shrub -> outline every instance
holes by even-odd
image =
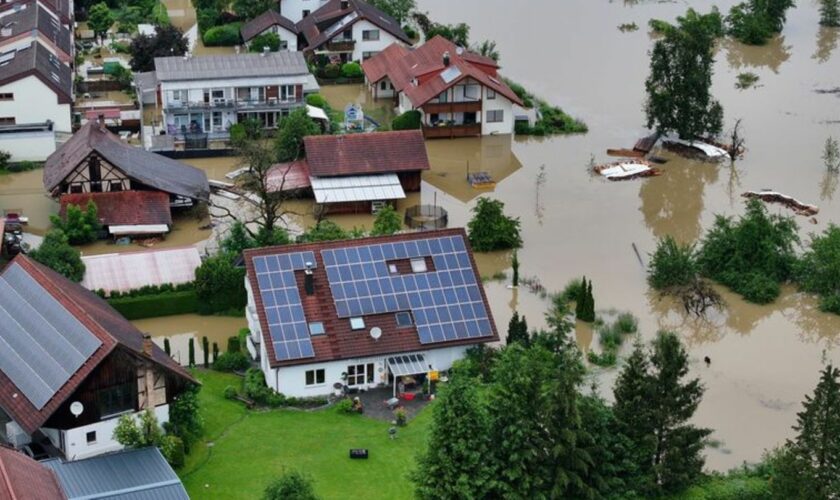
[[[330,241],[339,240],[350,239],[351,235],[331,220],[323,219],[316,225],[297,237],[297,243]]]
[[[603,325],[598,328],[598,333],[599,341],[604,350],[615,349],[620,346],[623,342],[622,332],[616,322],[608,325]]]
[[[677,286],[686,286],[696,280],[698,273],[698,266],[696,260],[696,251],[694,245],[681,245],[669,235],[658,241],[656,250],[653,255],[648,268],[648,282],[653,288],[661,290]]]
[[[836,305],[840,300],[840,227],[830,223],[828,228],[821,234],[812,236],[812,240],[808,249],[801,258],[796,267],[797,280],[803,290],[821,295],[821,310],[840,313],[840,309]]]
[[[363,76],[363,72],[361,67],[358,62],[349,62],[341,65],[341,76],[348,78],[359,78]]]
[[[330,79],[338,79],[341,75],[341,66],[337,64],[331,63],[324,66],[322,70],[322,77]]]
[[[475,251],[484,252],[517,248],[522,247],[522,240],[520,234],[520,222],[518,218],[509,217],[504,214],[504,203],[498,200],[494,200],[484,197],[480,197],[472,210],[473,216],[468,225],[470,243]]]
[[[242,351],[242,344],[240,340],[239,336],[228,337],[227,346],[227,353],[238,353]]]
[[[270,52],[276,52],[280,50],[281,39],[277,33],[269,32],[265,32],[253,38],[249,44],[249,52],[263,52],[264,48],[268,47]]]
[[[213,27],[207,29],[203,36],[203,41],[206,46],[232,46],[240,44],[240,31],[241,23],[237,22]]]
[[[40,246],[29,254],[32,259],[50,268],[69,279],[76,282],[80,282],[84,276],[85,270],[85,265],[81,259],[80,252],[69,244],[67,237],[64,232],[59,229],[52,229],[46,233],[43,241]]]
[[[326,99],[320,94],[310,94],[306,96],[306,104],[323,109],[328,106]]]
[[[129,320],[149,318],[183,314],[191,314],[196,313],[199,307],[199,302],[195,291],[165,292],[153,295],[142,295],[112,298],[108,300],[109,304]]]
[[[102,227],[98,215],[98,211],[97,207],[93,201],[89,200],[84,212],[80,206],[71,204],[67,206],[64,218],[54,215],[50,217],[51,223],[58,229],[62,230],[67,237],[69,243],[75,245],[90,243],[96,240]]]
[[[393,207],[389,205],[386,205],[377,211],[376,217],[370,235],[373,236],[392,235],[398,232],[402,229],[403,223],[399,213],[395,211]]]
[[[600,354],[599,354],[591,350],[587,354],[587,360],[591,363],[598,366],[605,367],[614,366],[617,360],[617,356],[615,350],[607,350]]]
[[[223,395],[225,399],[231,400],[236,399],[237,395],[238,397],[238,392],[235,387],[229,385],[224,388]]]
[[[263,495],[263,500],[317,500],[312,484],[312,480],[308,477],[296,471],[286,472],[280,477],[271,482],[266,488]]]
[[[6,167],[5,167],[7,171],[14,173],[29,171],[33,170],[40,167],[40,164],[32,161],[20,161],[22,162],[11,163]],[[0,170],[4,167],[0,166]]]
[[[10,153],[6,151],[0,150],[0,169],[7,169],[9,165],[9,162],[11,158],[11,153]]]
[[[163,456],[172,467],[176,469],[184,465],[185,459],[185,446],[183,440],[177,436],[169,434],[169,435],[162,436],[158,445]]]
[[[561,292],[557,295],[556,299],[564,303],[573,302],[578,300],[583,289],[583,283],[581,279],[576,278],[569,281]]]
[[[412,27],[408,25],[404,25],[403,30],[407,37],[412,40],[416,40],[418,38],[418,34],[416,30]]]
[[[765,275],[758,273],[751,273],[741,277],[740,281],[734,286],[735,291],[742,295],[748,301],[759,304],[767,304],[773,302],[780,293],[780,287],[779,283]]]
[[[401,427],[407,425],[407,414],[405,408],[397,408],[394,412],[395,419],[396,425]]]
[[[629,313],[623,313],[618,316],[616,321],[616,325],[618,329],[621,333],[627,334],[636,333],[638,329],[638,320],[633,314]]]
[[[413,130],[421,128],[421,113],[415,109],[404,113],[394,118],[391,124],[391,129],[395,131],[402,130]]]
[[[219,371],[229,372],[246,370],[250,365],[250,360],[247,354],[239,352],[227,352],[219,355],[213,362],[213,369]]]
[[[340,413],[348,414],[357,413],[353,409],[353,401],[349,398],[340,399],[336,405],[336,410]]]
[[[202,314],[209,314],[236,309],[243,309],[247,303],[247,296],[244,285],[245,270],[233,266],[233,255],[223,253],[206,259],[196,271],[195,289],[198,300],[198,311]]]

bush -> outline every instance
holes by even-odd
[[[402,427],[407,424],[407,414],[405,408],[397,408],[394,412],[395,419],[396,425]]]
[[[759,273],[752,273],[741,277],[734,287],[735,291],[742,295],[748,301],[759,304],[767,304],[773,302],[780,293],[780,287],[779,283],[764,275]]]
[[[656,250],[653,255],[648,268],[648,283],[657,290],[661,290],[677,286],[687,286],[697,279],[698,267],[694,245],[680,245],[670,235],[658,241]]]
[[[518,248],[522,247],[522,240],[520,234],[520,223],[518,218],[509,217],[504,214],[504,203],[498,200],[494,200],[484,197],[480,197],[472,210],[473,216],[468,224],[469,240],[474,251],[485,252]]]
[[[404,113],[394,118],[391,124],[391,129],[395,131],[402,130],[413,130],[421,128],[421,113],[415,109]]]
[[[325,109],[328,105],[326,99],[320,94],[310,94],[306,96],[306,102],[308,105],[323,109]]]
[[[177,436],[173,435],[165,435],[160,439],[159,447],[162,454],[169,464],[176,469],[184,465],[185,459],[185,446],[183,440]]]
[[[348,78],[359,78],[363,76],[363,72],[361,66],[358,62],[349,62],[341,65],[341,76]]]
[[[227,343],[227,353],[238,353],[242,351],[242,344],[238,335],[234,337],[229,337]]]
[[[603,325],[598,328],[598,333],[599,341],[604,350],[615,349],[619,347],[623,342],[622,332],[616,322],[608,325]]]
[[[85,270],[85,265],[81,259],[80,252],[69,244],[67,237],[64,232],[59,229],[52,229],[46,233],[43,241],[40,246],[29,254],[32,259],[48,267],[69,279],[76,282],[80,282],[84,276]]]
[[[341,66],[337,64],[331,63],[324,66],[322,70],[322,77],[330,79],[338,79],[341,75]]]
[[[246,370],[251,365],[249,356],[247,354],[239,352],[228,352],[220,354],[213,362],[213,369],[217,371],[229,372]]]
[[[41,164],[31,161],[22,161],[8,164],[5,168],[8,172],[15,173],[29,171],[33,170],[42,166]],[[0,166],[0,170],[5,167]]]
[[[4,170],[8,168],[10,159],[11,159],[11,153],[10,153],[6,151],[0,150],[0,169]]]
[[[629,313],[623,313],[618,316],[616,321],[616,325],[618,329],[621,333],[627,334],[636,333],[638,329],[638,320],[633,314]]]
[[[279,35],[271,32],[266,32],[256,36],[249,43],[249,51],[252,52],[259,53],[263,52],[264,48],[268,47],[270,52],[275,52],[279,51],[281,42]]]
[[[266,488],[263,495],[263,500],[317,500],[312,484],[312,480],[308,477],[296,471],[292,471],[285,473],[280,477],[271,482]]]
[[[353,414],[358,413],[353,410],[353,401],[349,398],[343,398],[336,403],[336,411],[340,413],[349,414]]]
[[[581,295],[583,288],[583,280],[576,278],[569,281],[564,288],[555,298],[555,299],[567,304],[567,303],[577,301]]]
[[[207,29],[202,38],[205,46],[234,46],[240,44],[240,31],[241,23],[237,22],[213,27]]]
[[[198,311],[202,314],[208,314],[244,308],[247,303],[247,296],[244,285],[245,270],[233,266],[233,255],[223,253],[206,259],[196,271],[195,290],[199,300]]]
[[[392,206],[387,205],[377,211],[375,220],[370,235],[373,236],[392,235],[400,231],[403,226],[403,222],[402,218],[398,212],[396,212]]]
[[[408,25],[404,25],[403,30],[407,37],[412,40],[416,40],[418,38],[418,34],[416,30],[412,27]]]
[[[597,366],[605,367],[614,366],[617,360],[617,353],[613,350],[605,350],[603,353],[599,354],[591,350],[587,354],[587,360],[591,363]]]
[[[54,215],[50,217],[51,223],[58,229],[62,230],[67,237],[70,244],[76,245],[89,243],[96,240],[102,227],[98,215],[98,211],[97,207],[93,201],[89,200],[84,212],[80,206],[71,204],[67,206],[64,218]]]
[[[232,386],[229,385],[224,388],[223,393],[224,398],[230,400],[236,399],[237,395],[238,397],[238,392],[236,388]]]
[[[143,295],[112,298],[108,299],[109,304],[129,320],[149,318],[183,314],[193,314],[197,312],[199,307],[199,302],[195,291],[189,290],[176,292],[167,292],[151,295]]]
[[[821,309],[828,312],[834,312],[840,314],[840,227],[830,223],[828,228],[822,234],[812,236],[812,243],[796,265],[796,277],[802,289],[808,292],[815,293],[821,296]]]

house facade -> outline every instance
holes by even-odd
[[[426,138],[511,134],[514,128],[514,105],[522,105],[521,101],[499,75],[497,63],[491,59],[465,50],[442,37],[437,36],[411,51],[398,44],[391,45],[381,53],[362,64],[369,90],[375,99],[391,99],[399,113],[415,110],[420,111],[423,131]]]
[[[208,147],[208,140],[228,140],[230,126],[248,119],[258,120],[266,129],[275,129],[282,118],[295,109],[305,107],[305,95],[319,91],[318,84],[310,73],[303,55],[299,52],[281,51],[277,52],[195,57],[194,56],[155,58],[155,73],[158,89],[157,93],[167,134],[190,147],[189,141],[205,141],[198,146]]]
[[[303,18],[297,25],[300,36],[300,47],[311,56],[326,56],[343,62],[368,60],[392,44],[411,45],[411,41],[394,18],[361,0],[330,0],[317,10]]]
[[[285,17],[296,23],[300,21],[305,17],[316,11],[328,2],[328,0],[280,0],[279,5],[280,13]]]
[[[498,335],[465,233],[461,228],[390,236],[257,249],[245,251],[247,302],[246,312],[250,331],[247,341],[249,352],[259,363],[269,387],[288,396],[307,397],[334,393],[336,384],[352,390],[364,390],[380,386],[394,386],[427,376],[430,371],[448,370],[470,346],[498,340]]]
[[[280,50],[298,51],[298,30],[294,21],[284,16],[279,12],[275,10],[270,10],[244,24],[240,30],[241,37],[245,43],[246,47],[251,48],[251,41],[256,37],[268,33],[273,33],[279,36],[280,42]],[[257,48],[257,50],[262,50],[262,48]]]
[[[123,449],[113,438],[113,431],[120,416],[152,410],[160,422],[168,422],[170,404],[188,385],[198,382],[134,326],[96,295],[47,268],[19,254],[0,274],[0,310],[8,325],[0,333],[5,346],[0,361],[0,439],[15,447],[46,439],[68,459],[79,459]]]

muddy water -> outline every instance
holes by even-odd
[[[243,317],[202,316],[194,314],[172,316],[132,321],[134,325],[144,333],[148,333],[159,346],[163,348],[165,338],[169,338],[172,357],[184,365],[188,364],[189,340],[194,339],[196,363],[201,363],[203,359],[202,337],[207,336],[210,349],[210,357],[212,361],[212,346],[214,342],[218,344],[220,352],[225,352],[228,338],[237,335],[239,330],[247,327],[247,320]]]
[[[762,451],[791,436],[796,412],[805,393],[813,390],[823,358],[839,362],[840,318],[817,312],[815,301],[789,288],[773,306],[754,306],[725,291],[727,311],[706,321],[686,320],[675,306],[649,293],[643,268],[631,245],[636,244],[645,263],[657,237],[670,234],[685,242],[697,239],[719,213],[734,215],[742,212],[742,191],[773,187],[821,208],[816,225],[799,218],[802,235],[825,228],[829,221],[840,222],[840,199],[835,178],[827,177],[820,157],[826,136],[840,136],[840,97],[814,91],[837,87],[840,73],[839,31],[819,29],[815,2],[803,2],[790,12],[784,33],[765,47],[748,47],[732,42],[720,43],[712,91],[725,107],[727,128],[743,117],[749,152],[734,168],[670,158],[659,178],[614,184],[590,177],[586,168],[591,156],[606,162],[605,149],[630,146],[644,133],[643,96],[651,38],[646,30],[649,18],[675,19],[688,5],[707,12],[713,2],[613,2],[529,0],[512,9],[502,0],[420,0],[417,6],[442,23],[468,22],[473,41],[496,40],[504,73],[589,123],[590,133],[584,136],[515,140],[511,149],[522,166],[510,172],[489,195],[505,201],[509,210],[521,218],[526,246],[519,252],[522,276],[536,276],[548,290],[559,290],[571,278],[585,274],[593,279],[598,308],[613,307],[635,313],[646,338],[662,327],[677,330],[690,348],[693,374],[701,378],[707,391],[695,421],[714,430],[721,447],[707,450],[709,468],[723,470],[760,457]],[[487,285],[498,325],[505,327],[513,307],[527,315],[530,324],[539,323],[545,303],[522,289],[515,294],[500,282]],[[467,191],[440,183],[433,170],[423,193],[424,203],[435,197],[449,211],[450,225],[465,224],[474,200]],[[430,141],[430,158],[476,157],[486,141]],[[757,89],[735,90],[736,74],[746,71],[760,75]],[[506,268],[504,255],[480,260],[483,276]],[[597,335],[579,326],[577,342],[597,348]],[[615,377],[615,369],[596,372],[606,396]],[[641,30],[622,34],[616,26],[634,21]],[[716,1],[724,11],[735,1]],[[713,360],[709,368],[701,361],[705,355]],[[498,24],[503,11],[505,26]]]

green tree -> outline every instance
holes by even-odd
[[[593,322],[595,319],[595,306],[591,280],[587,282],[585,276],[582,280],[581,287],[575,299],[575,315],[578,320],[588,322]]]
[[[821,309],[840,315],[840,227],[830,223],[828,228],[819,235],[812,236],[812,243],[797,264],[797,279],[802,289],[812,293],[820,294],[821,300]]]
[[[410,13],[416,9],[416,4],[415,0],[370,0],[368,3],[381,10],[392,17],[401,25],[407,21]]]
[[[207,337],[203,335],[202,339],[203,361],[203,366],[205,369],[209,369],[209,341]]]
[[[249,44],[249,51],[259,53],[263,52],[265,47],[268,47],[270,52],[276,52],[280,50],[281,41],[280,36],[276,33],[270,32],[266,32],[252,38]]]
[[[89,28],[98,36],[104,36],[113,24],[114,22],[114,16],[110,7],[105,2],[101,2],[94,5],[89,10],[87,23]]]
[[[256,241],[248,234],[243,223],[239,221],[235,221],[231,226],[227,235],[221,242],[221,250],[227,253],[238,255],[242,254],[246,249],[255,248],[257,245]]]
[[[744,43],[756,45],[763,45],[775,33],[781,32],[785,23],[787,10],[795,6],[794,0],[748,0],[732,7],[727,20],[730,34]]]
[[[71,246],[65,233],[59,229],[52,229],[46,233],[43,241],[38,248],[28,255],[33,259],[61,274],[71,280],[76,282],[80,282],[84,276],[85,270],[85,265],[81,259],[81,255],[79,251]]]
[[[167,356],[171,356],[171,350],[169,338],[167,337],[168,338],[164,338],[164,350],[167,355]]]
[[[415,483],[417,497],[424,499],[441,499],[486,498],[493,485],[495,477],[494,463],[488,459],[492,453],[492,444],[489,433],[489,417],[474,381],[464,375],[455,375],[441,392],[440,401],[434,406],[427,450],[418,457],[416,472],[411,476]]]
[[[519,218],[508,217],[504,213],[504,205],[502,201],[482,197],[477,200],[476,206],[472,210],[473,216],[468,224],[469,240],[473,249],[480,252],[485,252],[522,247],[522,240],[520,234],[520,223]]]
[[[179,437],[182,441],[186,452],[188,453],[191,446],[194,443],[202,436],[204,423],[200,411],[198,394],[200,390],[200,386],[192,384],[178,395],[170,406],[169,415],[169,421],[165,426],[167,432]]]
[[[699,271],[695,246],[691,244],[681,245],[669,235],[658,240],[656,249],[648,267],[648,282],[654,289],[661,290],[681,286],[687,286],[696,281]]]
[[[195,367],[195,353],[194,338],[190,338],[188,342],[188,366],[191,368]]]
[[[51,223],[58,229],[64,232],[70,244],[76,245],[89,243],[95,241],[102,226],[98,216],[98,211],[97,207],[93,201],[89,200],[84,211],[77,205],[69,204],[66,209],[66,212],[63,218],[55,215],[50,216]]]
[[[840,27],[840,2],[837,0],[820,0],[820,12],[821,16],[820,20],[820,24],[827,27]]]
[[[422,125],[421,119],[422,119],[420,112],[416,110],[409,110],[393,119],[391,123],[391,129],[395,131],[402,130],[411,130],[420,129]]]
[[[320,128],[308,115],[305,107],[293,111],[281,121],[278,133],[275,139],[275,150],[278,161],[283,162],[291,161],[305,156],[303,141],[304,137],[312,135],[319,135],[321,132]]]
[[[667,26],[662,38],[656,42],[651,54],[650,74],[645,84],[647,95],[645,106],[647,126],[663,134],[675,132],[682,138],[691,139],[720,133],[723,125],[723,108],[711,95],[715,39],[720,33],[720,15],[716,11],[702,16],[690,8],[685,17],[678,18],[678,26]]]
[[[263,500],[317,500],[318,498],[314,491],[311,478],[296,471],[283,472],[283,475],[270,483],[266,488],[263,494]]]
[[[374,221],[373,228],[371,232],[371,236],[376,236],[391,235],[400,231],[403,225],[401,215],[390,205],[386,205],[378,210]]]
[[[170,24],[156,27],[155,35],[138,35],[133,38],[129,50],[131,56],[130,65],[132,70],[136,72],[152,71],[155,69],[154,60],[157,57],[180,56],[186,53],[188,49],[188,41],[181,30]]]
[[[195,288],[199,301],[199,309],[201,313],[206,314],[244,308],[247,302],[247,296],[244,285],[245,270],[234,266],[232,255],[223,253],[204,260],[196,270]]]
[[[182,440],[177,436],[164,434],[163,430],[159,424],[154,412],[147,408],[136,419],[134,415],[124,415],[120,417],[113,433],[113,438],[119,443],[128,448],[141,448],[151,446],[159,447],[167,462],[176,467],[183,465],[184,455],[184,446]]]
[[[488,57],[498,62],[500,58],[500,54],[497,48],[495,41],[489,40],[485,40],[479,44],[473,46],[470,50],[483,56]]]
[[[511,267],[512,265],[512,287],[518,287],[519,283],[519,271],[520,263],[518,257],[518,253],[515,249],[512,254]]]
[[[468,25],[464,23],[460,23],[453,25],[446,24],[432,23],[430,27],[425,32],[425,38],[428,40],[436,36],[441,36],[449,40],[460,47],[469,47],[469,33],[470,29]]]
[[[269,10],[278,8],[276,0],[233,0],[233,9],[239,17],[245,20],[249,20],[259,16],[260,15]]]
[[[343,229],[332,221],[324,219],[320,221],[314,226],[296,238],[298,243],[305,243],[329,241],[349,239],[353,236]]]
[[[506,341],[508,345],[515,343],[519,343],[522,345],[527,347],[530,343],[530,337],[526,320],[524,316],[520,317],[517,311],[515,311],[508,325],[508,333]]]

